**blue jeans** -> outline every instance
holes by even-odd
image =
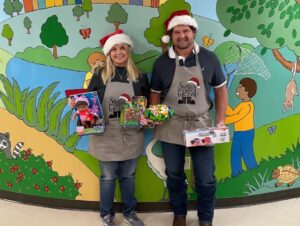
[[[242,157],[248,170],[250,170],[257,167],[257,162],[255,158],[253,146],[254,138],[254,129],[250,129],[252,130],[242,131],[235,131],[233,135],[233,138],[231,150],[231,160],[232,176],[238,176],[241,172],[242,174]]]
[[[116,180],[119,179],[121,194],[123,205],[123,213],[125,217],[131,212],[135,210],[137,202],[134,194],[135,192],[135,173],[137,162],[137,158],[123,161],[99,161],[100,165],[101,172],[100,181],[100,216],[103,217],[109,214],[113,216],[116,214],[113,208],[114,197],[116,184]]]
[[[208,223],[212,222],[214,213],[216,185],[214,173],[215,169],[214,156],[214,150],[213,146],[209,146],[205,147],[195,147],[189,148],[192,160],[195,179],[195,188],[197,195],[197,208],[199,221]],[[170,196],[170,202],[175,215],[187,215],[187,185],[186,176],[184,170],[184,166],[186,147],[184,146],[163,142],[162,143],[162,149],[166,166],[167,184]]]

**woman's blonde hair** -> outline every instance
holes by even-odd
[[[128,45],[124,44],[122,45],[124,45],[128,55],[128,58],[126,66],[127,74],[130,81],[134,82],[138,79],[139,73],[138,69],[137,68],[133,62],[130,48]],[[112,61],[112,60],[109,54],[108,55],[106,59],[106,63],[102,71],[101,77],[103,81],[104,84],[107,84],[107,81],[111,79],[115,76],[116,72],[116,67]]]

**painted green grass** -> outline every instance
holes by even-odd
[[[11,83],[4,75],[0,74],[0,80],[3,85],[4,89],[2,92],[0,89],[0,99],[2,100],[7,111],[15,115],[26,124],[31,127],[33,127],[40,131],[44,132],[49,136],[53,138],[59,143],[64,146],[65,149],[70,152],[74,152],[79,138],[76,132],[70,135],[69,127],[71,119],[71,111],[67,112],[63,117],[62,115],[67,103],[67,99],[56,100],[59,94],[59,93],[52,94],[58,83],[54,83],[43,90],[39,98],[38,96],[43,87],[36,87],[31,90],[27,89],[21,90],[16,80]]]
[[[93,52],[99,52],[101,48],[86,48],[82,50],[73,58],[72,58],[65,56],[58,57],[57,59],[54,58],[51,51],[42,46],[39,46],[34,48],[30,47],[26,48],[23,52],[20,52],[16,53],[16,57],[27,61],[39,64],[56,67],[56,68],[69,69],[77,71],[90,71],[90,69],[87,63],[87,59],[89,54]]]
[[[58,57],[57,59],[54,58],[51,51],[42,46],[39,46],[34,48],[30,47],[26,48],[23,52],[16,53],[16,57],[34,63],[41,64],[58,68],[79,71],[90,71],[89,65],[87,63],[87,59],[89,55],[93,52],[100,52],[102,48],[87,48],[83,49],[73,58],[65,56]],[[157,51],[151,50],[141,54],[132,54],[133,59],[139,69],[144,72],[151,72],[153,64],[155,60],[161,53]]]
[[[7,52],[0,48],[0,74],[6,75],[6,66],[9,61],[13,56]],[[0,91],[4,91],[4,88],[2,84],[0,82]],[[0,100],[0,107],[3,108],[4,106],[4,105],[1,99]]]
[[[6,66],[9,61],[13,56],[4,50],[0,48],[0,74],[2,74],[6,75]]]
[[[257,194],[267,193],[285,189],[289,189],[286,184],[280,188],[276,188],[275,185],[276,180],[272,179],[272,174],[273,170],[279,166],[292,165],[297,169],[299,169],[300,150],[300,146],[299,139],[297,139],[296,144],[291,146],[293,148],[288,148],[277,157],[270,157],[261,160],[259,165],[257,168],[250,171],[246,171],[236,177],[230,178],[225,179],[218,182],[217,198],[223,198],[240,197]],[[298,184],[293,184],[294,189]],[[300,181],[297,186],[300,187]]]
[[[83,163],[98,177],[100,176],[100,173],[99,164],[98,160],[89,154],[88,152],[79,150],[75,150],[73,154]]]
[[[255,129],[254,150],[256,159],[259,164],[263,159],[267,159],[270,157],[276,157],[282,155],[287,148],[292,149],[295,142],[300,136],[300,130],[292,129],[295,125],[299,124],[300,118],[300,114],[296,114],[268,124],[259,128]],[[216,146],[215,158],[216,164],[216,176],[218,180],[222,180],[231,176],[230,156],[231,150],[231,142],[223,144]],[[275,133],[271,134],[268,132],[268,128],[272,126],[276,126]],[[246,170],[245,165],[243,165],[243,169]]]

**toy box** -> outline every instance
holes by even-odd
[[[146,97],[142,96],[134,96],[132,100],[133,101],[127,101],[122,103],[121,107],[120,122],[121,127],[128,128],[139,128],[143,126],[140,124],[140,120],[141,116],[146,108],[147,104],[147,100]]]
[[[105,128],[105,124],[104,119],[102,108],[96,91],[92,92],[77,93],[75,92],[68,96],[68,91],[66,91],[67,96],[75,101],[75,105],[74,112],[71,119],[76,120],[77,117],[77,124],[76,131],[79,135],[96,134],[103,133]]]
[[[229,129],[226,127],[219,128],[215,127],[211,127],[213,128],[209,128],[190,130],[185,130],[183,131],[184,139],[186,147],[201,146],[208,146],[216,144],[221,143],[229,142],[229,137],[230,137],[229,133]]]

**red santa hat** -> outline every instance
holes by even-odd
[[[180,25],[186,25],[194,27],[196,29],[198,29],[198,26],[196,20],[192,17],[191,16],[188,10],[181,10],[173,12],[165,22],[166,35],[163,36],[161,40],[165,43],[168,43],[170,40],[169,31],[173,29],[175,26]]]
[[[114,45],[119,44],[126,44],[130,46],[131,47],[133,47],[133,43],[130,37],[123,32],[123,30],[119,29],[118,30],[105,36],[99,40],[100,43],[103,48],[103,51],[106,56],[107,56]]]
[[[123,94],[118,98],[123,100],[125,100],[123,101],[129,102],[131,99],[129,95],[125,93]]]
[[[196,78],[194,77],[190,79],[187,83],[192,84],[196,86],[198,89],[200,86],[200,81]]]

